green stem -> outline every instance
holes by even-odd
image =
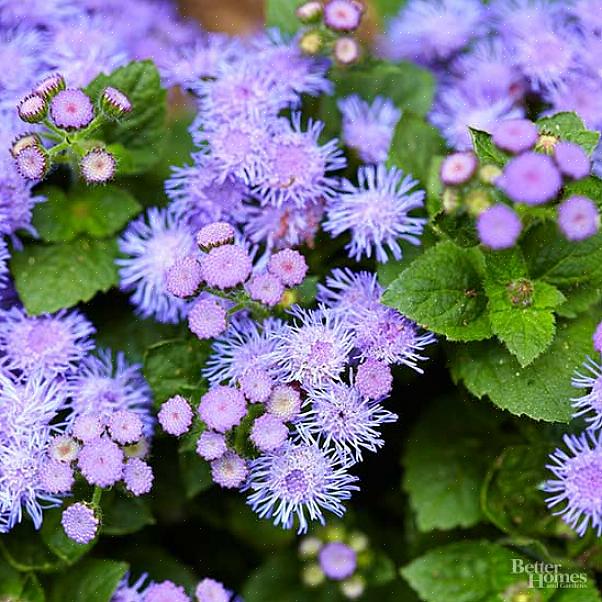
[[[65,137],[65,132],[62,130],[58,128],[47,118],[45,118],[42,122],[46,127],[60,137],[59,139],[63,140]]]
[[[103,489],[98,486],[95,486],[92,499],[91,502],[92,506],[96,508],[100,507],[100,503],[103,491]]]

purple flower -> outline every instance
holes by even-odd
[[[168,270],[166,274],[166,287],[169,292],[179,298],[184,298],[192,296],[198,289],[202,281],[202,272],[201,267],[197,259],[191,256],[187,256],[177,259],[175,262]]]
[[[77,310],[70,311],[62,310],[54,314],[46,314],[34,317],[27,316],[24,310],[14,307],[7,310],[0,310],[0,321],[3,325],[0,329],[0,365],[6,369],[28,374],[36,370],[48,376],[66,373],[76,368],[79,361],[95,346],[89,337],[96,331],[91,323]]]
[[[546,155],[533,152],[527,152],[512,159],[506,164],[503,174],[496,183],[513,201],[536,205],[548,202],[556,197],[562,185],[562,178],[552,159]]]
[[[192,255],[196,248],[193,234],[186,226],[181,224],[165,209],[150,208],[145,215],[138,218],[129,225],[118,241],[120,250],[126,257],[115,260],[118,265],[122,290],[132,292],[131,300],[137,311],[142,317],[153,317],[160,322],[177,323],[186,313],[186,302],[171,295],[166,286],[166,276],[169,269],[177,259]]]
[[[43,179],[49,168],[49,160],[46,151],[41,147],[35,144],[27,146],[18,152],[15,156],[15,162],[20,175],[27,180],[32,181],[37,181]]]
[[[593,335],[593,341],[594,349],[602,354],[602,322],[600,322],[597,327]]]
[[[386,57],[393,60],[408,59],[423,64],[432,65],[450,58],[455,53],[467,45],[472,38],[479,35],[484,14],[484,8],[478,0],[412,0],[404,5],[396,17],[389,22],[383,49]]]
[[[370,358],[369,358],[358,366],[355,379],[355,385],[358,391],[361,395],[370,399],[376,399],[387,396],[391,393],[393,378],[390,367],[386,363]]]
[[[353,334],[341,316],[324,307],[314,310],[305,310],[295,306],[290,312],[296,323],[286,326],[282,331],[272,334],[276,341],[275,349],[270,355],[270,360],[275,364],[277,375],[284,382],[296,381],[312,387],[329,381],[338,379],[346,364],[354,344]]]
[[[268,269],[270,273],[277,277],[286,286],[299,286],[303,281],[307,272],[308,267],[304,257],[298,251],[291,249],[285,249],[271,256],[268,265]]]
[[[280,205],[287,202],[293,202],[300,206],[308,202],[312,202],[321,197],[332,197],[338,181],[327,173],[345,168],[346,161],[335,139],[320,146],[319,139],[325,124],[308,119],[306,131],[302,130],[301,113],[293,113],[291,124],[282,120],[280,130],[270,140],[266,149],[266,164],[263,179],[253,189],[264,204]]]
[[[421,353],[426,346],[435,342],[435,336],[429,332],[421,332],[418,326],[413,322],[393,309],[382,305],[378,305],[369,309],[359,308],[350,319],[355,324],[354,328],[356,336],[355,342],[356,350],[360,359],[372,358],[390,364],[403,364],[422,374],[423,370],[418,366],[418,362],[426,359]]]
[[[124,454],[117,444],[106,437],[101,437],[92,440],[84,444],[80,451],[78,458],[78,465],[82,475],[90,484],[105,488],[110,487],[120,480],[123,474],[123,468]]]
[[[355,387],[340,383],[336,383],[322,389],[311,390],[308,400],[311,404],[308,410],[301,414],[295,424],[300,436],[307,441],[315,440],[327,449],[332,446],[345,455],[349,455],[355,461],[361,461],[363,450],[375,452],[385,444],[380,435],[380,425],[395,422],[398,417],[385,409],[378,403],[363,397]]]
[[[110,601],[111,602],[144,602],[144,595],[143,586],[148,576],[146,573],[142,574],[136,582],[130,586],[129,583],[129,573],[126,574],[119,584]]]
[[[204,430],[197,441],[196,452],[202,458],[209,461],[215,460],[223,456],[227,450],[227,446],[225,436],[220,433]]]
[[[162,583],[151,583],[146,590],[144,596],[144,602],[190,602],[190,598],[187,596],[183,587],[177,585],[170,581],[163,581]]]
[[[365,271],[354,272],[348,268],[335,268],[327,278],[326,285],[318,284],[317,301],[345,314],[348,310],[363,308],[368,309],[379,303],[383,290],[378,282],[376,274]]]
[[[59,91],[50,104],[50,114],[55,124],[59,127],[66,129],[80,129],[86,127],[91,122],[94,117],[94,109],[89,96],[79,89],[67,89]]]
[[[324,525],[324,510],[341,517],[345,511],[342,502],[351,498],[351,492],[358,489],[354,484],[357,479],[346,472],[347,466],[338,455],[322,450],[315,444],[295,444],[288,441],[279,450],[261,456],[250,463],[250,472],[246,488],[250,492],[247,501],[260,518],[273,518],[274,525],[280,525],[288,529],[292,528],[296,519],[298,523],[298,533],[305,533],[308,528],[308,520],[317,520]]]
[[[337,63],[344,66],[348,66],[357,62],[361,55],[361,48],[356,38],[349,36],[341,36],[336,39],[333,48],[333,55]]]
[[[552,106],[552,112],[574,111],[582,118],[588,127],[597,129],[602,127],[602,80],[598,77],[579,74],[567,79],[566,85],[561,88],[548,91],[546,98]]]
[[[330,579],[341,581],[353,575],[357,565],[356,553],[352,548],[345,544],[337,541],[325,544],[321,549],[318,556],[320,567],[326,576]]]
[[[35,93],[26,96],[19,102],[17,108],[19,117],[24,121],[30,123],[37,123],[43,119],[47,110],[47,105],[45,99],[41,96]]]
[[[476,171],[478,164],[477,158],[473,152],[459,152],[448,156],[442,161],[440,172],[440,176],[443,183],[450,186],[454,186],[466,183],[470,180]]]
[[[48,455],[51,459],[69,464],[76,459],[79,452],[79,445],[72,437],[65,435],[56,435],[51,438],[48,449]]]
[[[9,276],[8,262],[10,255],[8,251],[8,248],[4,240],[0,236],[0,289],[4,288],[8,283],[8,274]]]
[[[249,437],[251,441],[260,451],[265,452],[273,451],[278,448],[287,440],[289,432],[287,427],[281,419],[270,413],[266,413],[254,420]]]
[[[101,148],[94,148],[86,153],[80,160],[79,167],[84,180],[89,184],[105,183],[114,178],[117,164],[114,155],[105,149]]]
[[[195,590],[195,594],[198,602],[230,602],[232,593],[224,587],[222,583],[209,578],[204,578],[197,586]]]
[[[120,117],[132,111],[132,104],[128,97],[121,91],[113,87],[109,86],[103,91],[101,99],[101,105],[104,111],[111,117]]]
[[[223,433],[238,425],[245,416],[247,412],[247,408],[245,398],[241,391],[232,387],[219,385],[212,388],[202,396],[200,404],[198,409],[200,418],[208,427],[217,431]]]
[[[418,182],[394,167],[387,169],[383,163],[377,166],[363,166],[358,169],[358,186],[354,186],[347,179],[343,181],[341,193],[329,202],[327,209],[327,220],[323,228],[334,238],[349,230],[351,234],[351,242],[345,247],[352,258],[359,260],[364,256],[371,258],[373,253],[378,261],[383,263],[388,261],[387,248],[397,261],[402,258],[402,252],[397,240],[401,238],[418,246],[426,219],[408,216],[410,211],[423,206],[424,190],[414,190]]]
[[[223,289],[231,288],[240,284],[245,281],[251,272],[252,266],[251,258],[245,249],[237,245],[229,244],[213,248],[207,254],[202,257],[201,261],[202,275],[208,286]]]
[[[560,204],[557,209],[558,215],[558,225],[561,231],[566,238],[571,241],[579,241],[584,240],[594,235],[598,232],[600,222],[600,218],[598,210],[594,202],[588,198],[581,196],[572,196]]]
[[[602,366],[592,359],[588,357],[583,366],[585,372],[576,372],[572,380],[573,387],[580,389],[585,389],[589,390],[586,394],[581,397],[571,399],[573,407],[577,410],[573,417],[579,417],[584,416],[590,430],[599,430],[602,426]]]
[[[517,154],[530,149],[534,146],[538,138],[538,130],[534,123],[526,119],[513,119],[500,122],[492,131],[492,140],[495,145],[504,150]]]
[[[164,431],[173,436],[179,436],[187,432],[192,424],[193,414],[192,410],[187,400],[180,395],[176,395],[162,404],[158,415],[158,419]]]
[[[68,507],[63,511],[61,523],[65,532],[68,537],[77,543],[84,545],[92,541],[96,536],[99,524],[99,519],[97,518],[93,509],[84,503],[77,502]]]
[[[493,206],[480,213],[477,219],[476,225],[479,238],[481,243],[495,250],[507,249],[515,245],[522,230],[522,224],[520,219],[516,212],[506,205],[500,203]]]
[[[170,210],[178,219],[190,225],[192,229],[197,229],[219,220],[229,221],[235,213],[240,211],[242,200],[248,195],[248,190],[245,184],[236,178],[229,177],[221,182],[218,177],[220,172],[216,169],[214,159],[202,152],[191,155],[194,163],[190,166],[178,167],[172,167],[172,176],[166,180],[165,185],[166,194],[171,199]]]
[[[123,353],[119,352],[113,356],[110,350],[99,350],[96,355],[90,355],[80,364],[79,371],[69,379],[69,390],[75,412],[84,415],[96,412],[104,422],[115,412],[121,410],[128,410],[136,413],[144,425],[144,435],[148,437],[152,436],[154,421],[151,410],[152,394],[149,386],[142,374],[141,365],[128,363]]]
[[[91,414],[76,415],[71,432],[74,437],[80,441],[85,443],[90,442],[100,437],[104,431],[104,425],[99,414],[95,413]]]
[[[214,340],[212,347],[212,354],[202,370],[203,376],[208,379],[211,385],[227,382],[232,384],[249,370],[256,368],[266,369],[270,374],[273,364],[269,358],[270,353],[275,349],[277,342],[277,334],[285,328],[281,320],[270,318],[260,324],[245,317],[237,317],[232,319],[226,331]]]
[[[150,492],[154,478],[153,472],[151,466],[139,458],[131,458],[126,461],[123,471],[123,479],[127,489],[136,496],[139,496]]]
[[[284,293],[284,286],[279,278],[274,275],[269,273],[253,275],[245,285],[245,289],[251,299],[258,301],[270,307],[277,305],[281,300]]]
[[[594,33],[599,33],[602,29],[602,7],[597,0],[578,0],[568,8],[572,14],[576,16],[579,20],[583,29],[588,30]]]
[[[222,487],[227,488],[238,488],[242,486],[248,475],[248,469],[245,460],[233,452],[229,451],[217,459],[211,462],[211,473],[213,481]]]
[[[487,94],[475,92],[459,87],[448,86],[441,87],[434,107],[429,117],[431,123],[439,129],[449,145],[457,150],[465,151],[472,150],[472,144],[469,128],[490,132],[500,121],[522,117],[524,111],[515,105],[515,99],[511,96],[502,97],[492,101]]]
[[[395,127],[401,115],[401,111],[397,109],[390,99],[377,96],[371,104],[363,100],[357,94],[338,100],[338,107],[343,116],[342,125],[342,139],[346,145],[358,151],[360,158],[367,163],[377,163],[386,161]]]
[[[598,536],[602,535],[602,442],[600,434],[590,430],[578,436],[565,434],[563,440],[570,453],[558,448],[550,456],[551,464],[546,466],[556,477],[545,482],[542,490],[553,495],[545,499],[549,507],[553,508],[559,504],[564,503],[564,507],[554,513],[562,516],[563,520],[581,536],[584,536],[589,526],[596,530]]]
[[[207,297],[195,301],[190,310],[188,316],[188,324],[190,331],[200,339],[210,339],[216,337],[225,331],[227,326],[227,313],[223,306],[212,297]]]
[[[214,222],[205,226],[197,233],[196,238],[197,245],[202,249],[207,251],[214,247],[232,243],[234,241],[235,233],[233,226],[226,222]]]
[[[253,403],[263,403],[267,401],[272,391],[273,385],[273,381],[268,372],[264,370],[256,368],[252,368],[240,377],[239,382],[241,390],[247,399]]]
[[[324,7],[324,22],[327,27],[335,31],[352,31],[358,28],[360,24],[364,9],[363,5],[359,2],[355,0],[330,0]]]
[[[142,437],[143,433],[143,424],[141,420],[135,412],[128,410],[118,410],[110,416],[107,423],[109,434],[114,441],[122,445],[137,443]]]
[[[41,488],[51,494],[67,493],[70,492],[74,482],[74,475],[72,467],[67,463],[48,458],[40,467],[39,472],[39,480]]]
[[[46,100],[53,98],[58,92],[66,88],[66,83],[62,74],[58,73],[53,73],[44,78],[35,85],[33,92]]]
[[[554,158],[558,167],[563,175],[572,178],[576,180],[584,178],[588,176],[590,172],[591,166],[589,158],[581,146],[570,142],[563,141],[557,143],[554,148]]]
[[[301,408],[301,395],[297,389],[289,385],[278,385],[273,390],[266,404],[266,410],[273,415],[285,422],[292,421],[299,415]]]

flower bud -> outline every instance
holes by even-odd
[[[318,54],[321,50],[323,48],[324,42],[322,35],[318,30],[311,30],[304,33],[299,42],[300,49],[306,54],[313,55]]]
[[[316,587],[323,583],[325,579],[325,575],[318,564],[311,564],[303,568],[302,577],[302,581],[306,586],[311,587]]]
[[[50,165],[50,161],[46,151],[41,145],[29,145],[19,151],[14,158],[19,172],[26,179],[36,181],[43,179],[48,171]]]
[[[339,32],[350,32],[356,30],[360,24],[364,10],[364,6],[356,0],[329,0],[324,9],[324,22],[329,29]]]
[[[351,37],[341,37],[335,42],[334,49],[334,57],[337,62],[342,65],[350,65],[356,63],[360,57],[360,47],[358,41]]]
[[[300,6],[296,10],[296,15],[300,21],[306,24],[315,23],[319,21],[323,13],[323,8],[321,2],[317,1],[309,1]]]
[[[24,134],[16,138],[13,142],[11,146],[10,151],[13,157],[16,158],[17,154],[26,147],[36,145],[41,146],[41,141],[38,135],[29,133],[30,134]]]
[[[64,78],[60,73],[55,73],[45,78],[34,87],[34,93],[37,94],[46,100],[50,100],[59,92],[66,88],[66,83]]]
[[[357,575],[343,581],[340,585],[341,592],[347,599],[357,599],[363,595],[365,588],[365,580],[361,576]]]
[[[18,105],[18,112],[20,119],[28,123],[38,123],[44,118],[47,112],[47,104],[45,99],[41,96],[35,93],[33,93],[23,98]]]
[[[87,183],[104,183],[112,179],[115,173],[116,167],[116,160],[112,153],[103,148],[98,147],[87,152],[80,161],[80,171]]]
[[[113,87],[107,87],[103,92],[100,102],[101,109],[107,116],[118,118],[132,111],[132,105],[129,99],[125,94]]]

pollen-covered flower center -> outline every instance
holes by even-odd
[[[38,355],[42,355],[62,348],[65,342],[64,333],[59,323],[48,320],[41,320],[32,323],[26,336],[27,346],[31,352]]]
[[[310,356],[309,358],[313,364],[318,365],[323,364],[329,361],[333,354],[333,345],[326,341],[318,341],[313,343],[310,350]]]
[[[287,187],[299,182],[310,182],[323,173],[324,166],[320,159],[313,154],[308,148],[300,143],[283,143],[276,145],[274,152],[274,161],[271,172],[276,181],[275,184],[280,187]]]
[[[287,474],[284,479],[287,491],[292,498],[304,499],[309,492],[309,482],[302,470],[298,469],[294,469]]]

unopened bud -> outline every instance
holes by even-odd
[[[323,8],[321,2],[317,1],[309,1],[300,6],[296,10],[296,15],[300,21],[306,24],[315,23],[320,20],[323,13]]]
[[[18,105],[18,112],[20,119],[28,123],[38,123],[44,118],[47,112],[47,104],[45,99],[41,96],[34,93],[23,98]]]
[[[356,63],[359,59],[361,53],[359,43],[353,37],[341,37],[335,42],[334,49],[334,57],[337,62],[342,65],[350,65]]]

